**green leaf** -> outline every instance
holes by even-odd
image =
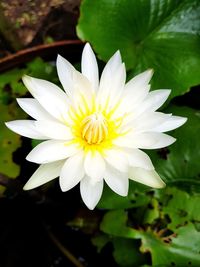
[[[199,136],[200,128],[200,115],[199,111],[184,107],[170,106],[166,111],[166,112],[187,117],[188,121],[181,127],[175,130],[171,133],[177,140],[174,144],[165,149],[157,151],[152,151],[149,153],[155,167],[158,172],[162,178],[168,185],[172,185],[176,186],[185,190],[191,191],[200,192],[200,166],[199,162],[200,156],[200,140]]]
[[[109,242],[110,242],[110,239],[108,235],[104,234],[100,234],[92,238],[92,244],[97,247],[98,254],[99,253],[100,253],[104,246]]]
[[[163,211],[164,213],[169,215],[171,221],[168,225],[168,226],[171,230],[175,230],[179,227],[181,227],[191,222],[197,227],[200,222],[200,209],[199,211],[200,196],[198,195],[191,195],[183,191],[173,188],[167,188],[165,192],[161,198],[162,203],[162,197],[165,203],[165,199],[168,199],[167,203],[163,207]]]
[[[114,250],[113,255],[115,260],[119,266],[126,267],[141,266],[141,264],[145,263],[145,257],[139,252],[137,242],[134,240],[119,238],[114,238],[112,241],[114,248]]]
[[[152,232],[152,230],[143,233],[141,251],[146,252],[151,252],[152,260],[152,266],[180,266],[178,267],[186,266],[191,266],[195,267],[200,266],[200,256],[199,249],[200,231],[199,233],[191,223],[186,226],[180,228],[176,230],[175,235],[169,236],[169,242],[166,242],[160,238],[156,236],[155,232]]]
[[[100,228],[104,233],[107,233],[116,236],[120,237],[135,238],[140,238],[140,234],[135,230],[128,226],[127,227],[127,222],[128,218],[127,214],[128,213],[123,210],[113,210],[115,211],[110,211],[106,213],[101,223]]]
[[[15,152],[21,145],[20,135],[14,133],[7,128],[4,123],[7,121],[9,121],[21,118],[21,119],[25,118],[25,114],[17,107],[15,103],[13,103],[7,106],[0,104],[1,123],[0,124],[0,173],[1,173],[10,177],[14,178],[18,176],[19,174],[20,168],[17,164],[13,162],[13,152]]]
[[[121,196],[112,191],[108,186],[105,186],[104,189],[103,194],[100,201],[98,205],[98,208],[109,209],[113,209],[130,208],[143,206],[149,202],[149,196],[145,194],[146,190],[149,190],[149,188],[140,184],[130,180],[129,183],[129,192],[128,196],[124,197]]]
[[[112,238],[111,236],[104,234],[100,233],[102,234],[99,234],[93,238],[92,237],[92,242],[97,248],[98,253],[100,253],[104,246],[108,243],[112,243],[113,245],[113,256],[118,265],[124,267],[140,266],[145,263],[145,256],[140,253],[139,250],[139,243],[136,241],[132,239],[128,239],[117,237]]]
[[[28,63],[27,64],[26,74],[27,74],[34,77],[47,80],[52,82],[58,84],[58,78],[56,70],[56,66],[48,62],[43,61],[41,58],[37,58],[32,61]]]
[[[157,267],[164,266],[193,266],[197,267],[200,263],[200,251],[199,247],[200,229],[200,213],[198,210],[200,199],[200,195],[191,195],[178,189],[169,187],[160,191],[156,190],[149,203],[144,205],[145,206],[135,208],[128,211],[120,210],[116,210],[110,211],[105,214],[100,226],[100,229],[114,239],[112,241],[121,236],[122,240],[129,239],[135,239],[134,243],[129,242],[129,247],[128,251],[132,249],[137,252],[138,258],[144,258],[147,252],[151,254],[152,265]],[[149,216],[149,204],[152,206],[155,211],[156,216]],[[139,238],[141,241],[141,246],[137,248],[135,241],[139,242]],[[121,257],[120,252],[116,252],[119,262]],[[131,260],[131,255],[127,255],[128,259],[126,261]],[[122,264],[123,260],[121,260],[121,266],[127,266]],[[143,216],[139,216],[141,212]],[[135,266],[139,266],[139,264],[135,264]],[[139,254],[139,249],[142,254]]]
[[[13,69],[11,70],[1,74],[0,77],[0,103],[4,103],[5,104],[9,103],[12,99],[17,97],[22,96],[26,94],[27,90],[23,85],[20,80],[24,73],[24,70],[20,69]]]
[[[28,92],[26,88],[23,84],[21,80],[22,76],[25,74],[35,77],[48,80],[57,84],[59,84],[55,66],[47,62],[44,62],[41,58],[37,58],[30,62],[29,62],[25,68],[16,68],[0,74],[0,103],[7,104],[13,101],[15,98],[24,96]]]
[[[105,0],[83,0],[81,7],[81,14],[77,28],[78,36],[83,40],[89,41],[93,46],[100,58],[106,61],[119,49],[126,64],[127,69],[135,70],[132,74],[136,74],[149,68],[153,68],[156,71],[152,82],[153,88],[173,88],[170,98],[185,93],[190,87],[200,83],[200,39],[199,35],[200,31],[200,4],[199,0],[145,0],[124,0],[120,1],[116,0],[109,1]]]
[[[146,207],[144,216],[143,221],[143,223],[147,223],[150,224],[154,222],[158,217],[159,219],[159,206],[158,202],[154,197],[149,204],[148,207]]]

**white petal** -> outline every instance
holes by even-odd
[[[60,175],[60,172],[65,160],[61,160],[63,161],[58,161],[51,163],[40,165],[40,166],[33,174],[25,185],[23,189],[25,190],[29,190],[35,188],[44,184],[54,179]]]
[[[67,159],[61,171],[59,182],[60,184],[61,190],[64,192],[69,190],[78,184],[85,174],[83,163],[84,163],[83,153],[82,151]]]
[[[80,185],[80,191],[82,199],[86,206],[91,210],[93,210],[99,201],[101,197],[103,190],[103,180],[93,183],[92,179],[90,177],[86,176],[81,180]]]
[[[150,88],[148,85],[153,74],[153,70],[151,69],[148,70],[136,76],[129,81],[125,86],[125,94],[128,95],[132,96],[132,100],[133,102],[137,102],[140,101],[146,97]]]
[[[23,136],[30,138],[42,140],[44,139],[48,139],[47,136],[44,135],[37,131],[36,127],[35,126],[35,121],[33,120],[14,120],[16,121],[5,122],[6,126],[11,130]]]
[[[109,60],[104,68],[103,72],[106,72],[104,73],[108,72],[108,73],[112,72],[114,73],[119,67],[122,63],[121,55],[119,50],[115,52],[115,53]]]
[[[105,67],[103,71],[101,76],[99,89],[98,96],[98,101],[100,105],[105,105],[106,102],[111,101],[111,105],[109,102],[109,105],[113,106],[119,98],[124,88],[126,76],[125,66],[121,61],[121,57],[119,51],[114,54],[114,55],[108,62]]]
[[[154,168],[154,167],[149,156],[145,153],[142,151],[138,149],[132,149],[128,150],[125,151],[129,152],[127,154],[130,166],[134,167],[138,167],[143,168],[149,170],[153,170]]]
[[[122,173],[117,170],[114,168],[108,165],[107,164],[105,175],[104,177],[105,181],[112,190],[116,193],[122,196],[127,196],[128,192],[128,188],[129,184],[128,176],[126,173]]]
[[[46,121],[36,121],[35,124],[37,131],[51,139],[65,140],[69,140],[73,138],[73,135],[71,129],[63,124],[58,122],[50,121],[44,120]]]
[[[153,74],[153,70],[150,69],[136,76],[127,83],[126,84],[124,88],[123,94],[120,100],[120,104],[115,111],[112,116],[113,119],[117,118],[123,115],[124,114],[134,110],[134,118],[136,114],[134,108],[138,108],[138,107],[141,103],[147,96],[149,92],[150,88],[149,82]]]
[[[121,109],[123,112],[123,108],[125,112],[129,112],[133,110],[134,110],[135,106],[137,109],[139,105],[141,105],[142,102],[148,94],[148,93],[150,89],[150,85],[148,84],[146,85],[144,85],[135,92],[135,90],[128,90],[124,92],[121,104]]]
[[[176,139],[168,135],[160,133],[140,133],[142,134],[135,135],[134,140],[135,143],[138,148],[149,149],[156,149],[165,147],[170,145],[176,141]]]
[[[124,63],[122,63],[113,73],[111,69],[110,71],[109,68],[107,71],[102,73],[102,76],[100,82],[99,97],[110,97],[115,98],[121,93],[124,88],[126,76],[125,67]]]
[[[149,111],[154,111],[158,109],[158,108],[162,106],[167,99],[169,95],[171,92],[171,90],[167,89],[161,89],[159,90],[155,90],[150,92],[147,97],[143,103],[143,105],[142,110]]]
[[[54,119],[39,103],[36,99],[30,98],[18,98],[17,101],[20,107],[29,115],[33,118],[37,120],[49,120]]]
[[[187,118],[176,116],[171,116],[170,118],[163,123],[158,125],[158,126],[154,128],[155,131],[160,132],[165,132],[173,130],[183,125],[187,120]]]
[[[133,89],[135,90],[142,85],[149,84],[150,81],[153,75],[153,69],[149,69],[139,74],[134,77],[126,84],[125,89],[130,90],[128,89],[133,90]]]
[[[92,99],[93,95],[93,89],[91,84],[87,78],[79,72],[77,71],[76,70],[73,74],[74,86],[73,88],[74,104],[76,104],[76,102],[83,102],[83,97],[88,101]]]
[[[82,74],[88,78],[88,79],[92,84],[94,89],[96,90],[98,89],[99,81],[98,67],[97,63],[96,58],[89,43],[87,43],[84,48],[82,55],[82,59],[81,64]]]
[[[59,160],[68,158],[76,153],[81,149],[79,148],[78,148],[76,144],[71,144],[66,141],[50,140],[42,142],[38,145],[27,155],[26,159],[29,161],[41,164],[47,163]]]
[[[155,129],[160,125],[168,121],[171,116],[171,114],[166,114],[159,112],[147,112],[149,113],[144,113],[140,116],[138,117],[134,120],[128,123],[132,126],[134,132],[152,131],[156,131]]]
[[[105,170],[105,162],[101,155],[98,151],[88,151],[88,152],[85,157],[84,166],[86,174],[95,182],[100,180],[103,179],[104,174]]]
[[[64,58],[62,56],[58,55],[56,65],[57,63],[57,71],[59,78],[60,81],[64,89],[69,96],[71,96],[73,92],[73,75],[74,71],[76,71],[74,67]]]
[[[163,182],[159,176],[154,170],[150,170],[150,171],[140,168],[131,168],[129,174],[129,178],[133,180],[151,187],[156,188],[161,188],[165,187],[165,183]]]
[[[116,138],[113,142],[114,144],[119,146],[122,147],[136,148],[147,149],[156,149],[165,147],[170,145],[176,141],[176,139],[168,135],[162,133],[150,132],[146,132],[137,134],[123,136]]]
[[[63,121],[68,111],[68,98],[66,94],[57,86],[47,81],[40,79],[33,78],[29,76],[24,76],[23,78],[23,82],[30,92],[38,101],[47,112],[49,112],[51,115],[59,120]]]
[[[107,162],[112,166],[121,172],[127,172],[129,164],[127,156],[122,150],[115,148],[113,149],[112,149],[105,151],[105,153],[104,157]]]

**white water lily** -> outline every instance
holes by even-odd
[[[47,81],[26,76],[22,77],[24,83],[34,98],[23,98],[17,100],[21,108],[35,120],[19,120],[6,123],[7,127],[19,134],[33,139],[46,140],[35,147],[27,156],[27,160],[40,164],[40,166],[24,186],[25,190],[33,189],[59,176],[59,181],[62,191],[67,191],[79,183],[82,199],[89,209],[93,209],[101,198],[104,180],[113,191],[122,196],[126,196],[128,192],[128,178],[155,188],[161,188],[166,186],[155,170],[149,156],[139,149],[156,149],[165,147],[173,143],[176,139],[163,133],[174,129],[185,123],[186,118],[166,114],[155,111],[167,100],[171,90],[157,90],[149,92],[150,88],[149,83],[153,73],[150,69],[138,75],[125,84],[126,76],[125,66],[121,59],[120,53],[116,52],[106,65],[99,80],[98,68],[95,56],[89,44],[86,44],[82,55],[81,73],[76,70],[67,60],[58,55],[57,66],[58,75],[64,91],[57,86]]]

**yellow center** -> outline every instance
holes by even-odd
[[[81,135],[84,140],[89,144],[99,144],[105,140],[108,136],[108,124],[104,116],[100,113],[95,113],[91,115],[84,118],[81,124]]]

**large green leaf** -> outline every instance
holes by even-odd
[[[59,80],[57,74],[56,67],[55,65],[48,62],[43,61],[41,58],[35,58],[34,60],[28,63],[26,68],[25,73],[31,76],[38,78],[47,80],[57,84],[59,83]]]
[[[188,190],[200,191],[200,166],[199,162],[200,156],[200,140],[199,136],[200,128],[200,113],[199,111],[184,107],[176,107],[174,106],[167,109],[166,112],[187,117],[188,121],[180,128],[175,130],[171,133],[177,140],[174,144],[165,149],[158,151],[152,151],[149,153],[153,161],[155,168],[168,185],[175,185],[180,188]]]
[[[153,68],[155,71],[153,82],[153,88],[173,88],[171,97],[184,93],[192,86],[200,83],[200,40],[199,36],[200,30],[200,0],[194,0],[119,0],[83,0],[81,7],[81,14],[77,28],[78,36],[82,39],[90,42],[101,59],[106,60],[117,50],[119,49],[128,69],[134,69],[134,74],[142,71],[148,68]]]
[[[97,252],[101,252],[102,249],[106,244],[111,243],[113,244],[113,256],[118,265],[124,267],[141,266],[141,264],[145,263],[146,257],[145,259],[144,255],[139,252],[138,248],[138,244],[137,240],[121,238],[122,237],[112,237],[112,236],[101,233],[96,236],[92,239],[92,243],[97,247]]]
[[[124,197],[121,196],[112,191],[108,186],[105,186],[104,189],[103,194],[100,201],[98,205],[98,208],[109,209],[131,208],[135,207],[139,207],[144,205],[148,203],[149,201],[149,196],[145,194],[146,190],[149,190],[149,187],[144,186],[140,184],[130,180],[129,183],[129,192],[128,196]]]
[[[163,208],[163,212],[168,215],[170,219],[170,224],[169,222],[168,226],[171,230],[175,230],[178,228],[188,224],[190,222],[194,223],[194,227],[195,226],[197,230],[199,230],[200,222],[200,212],[199,208],[200,198],[199,194],[197,195],[192,195],[180,190],[178,190],[174,188],[167,188],[165,192],[162,196],[160,200],[162,202]]]
[[[21,141],[20,136],[14,133],[7,128],[4,123],[7,121],[13,120],[21,118],[22,119],[26,117],[26,116],[16,104],[17,103],[12,103],[12,104],[5,106],[7,105],[0,104],[0,112],[1,116],[0,125],[0,173],[1,173],[10,177],[14,178],[18,176],[19,174],[20,168],[17,164],[13,162],[13,152],[15,152],[21,145]]]
[[[24,74],[43,79],[45,79],[58,84],[59,82],[56,71],[56,67],[52,64],[48,62],[44,62],[41,58],[36,58],[32,61],[27,63],[26,67],[24,68],[16,68],[0,74],[0,103],[8,104],[9,103],[13,101],[18,97],[22,97],[27,94],[27,90],[23,83],[21,79]]]
[[[137,255],[143,257],[139,252],[145,253],[149,252],[151,254],[152,266],[194,266],[196,267],[200,265],[200,248],[199,244],[200,236],[198,225],[200,213],[198,208],[200,199],[200,196],[190,196],[186,193],[175,188],[167,188],[156,195],[151,199],[159,201],[159,206],[157,206],[157,215],[155,219],[146,223],[145,220],[141,220],[141,217],[137,215],[141,208],[141,207],[133,210],[129,210],[129,212],[121,210],[110,211],[105,214],[101,224],[101,230],[109,235],[122,238],[141,240],[141,246],[138,241],[138,248],[134,246],[136,243],[128,243],[129,250],[138,251]],[[121,259],[121,254],[119,250],[115,250],[115,258],[119,260]],[[148,213],[148,209],[146,205],[144,208],[146,214]],[[135,213],[136,217],[132,218],[131,214]],[[131,260],[131,255],[126,259]],[[121,264],[122,266],[126,266],[126,264]]]
[[[112,241],[114,248],[113,257],[114,255],[115,260],[118,264],[119,266],[126,267],[141,266],[141,264],[145,263],[145,258],[138,250],[136,241],[134,240],[119,238],[114,238]]]
[[[106,213],[101,223],[100,228],[104,233],[110,234],[114,236],[130,238],[136,239],[141,237],[140,233],[136,230],[131,228],[132,227],[127,226],[128,214],[123,210],[114,210]]]
[[[190,223],[186,226],[176,230],[175,235],[170,237],[169,242],[166,242],[160,238],[157,237],[155,233],[150,230],[143,233],[141,251],[146,252],[151,252],[152,260],[152,265],[160,267],[161,266],[177,266],[181,267],[186,266],[191,266],[195,267],[200,266],[199,242],[200,238],[200,233],[195,229],[194,225]]]
[[[6,72],[0,75],[0,102],[5,104],[8,103],[14,98],[25,95],[27,91],[20,81],[23,74],[24,74],[24,70],[22,69],[17,69],[17,68]]]

